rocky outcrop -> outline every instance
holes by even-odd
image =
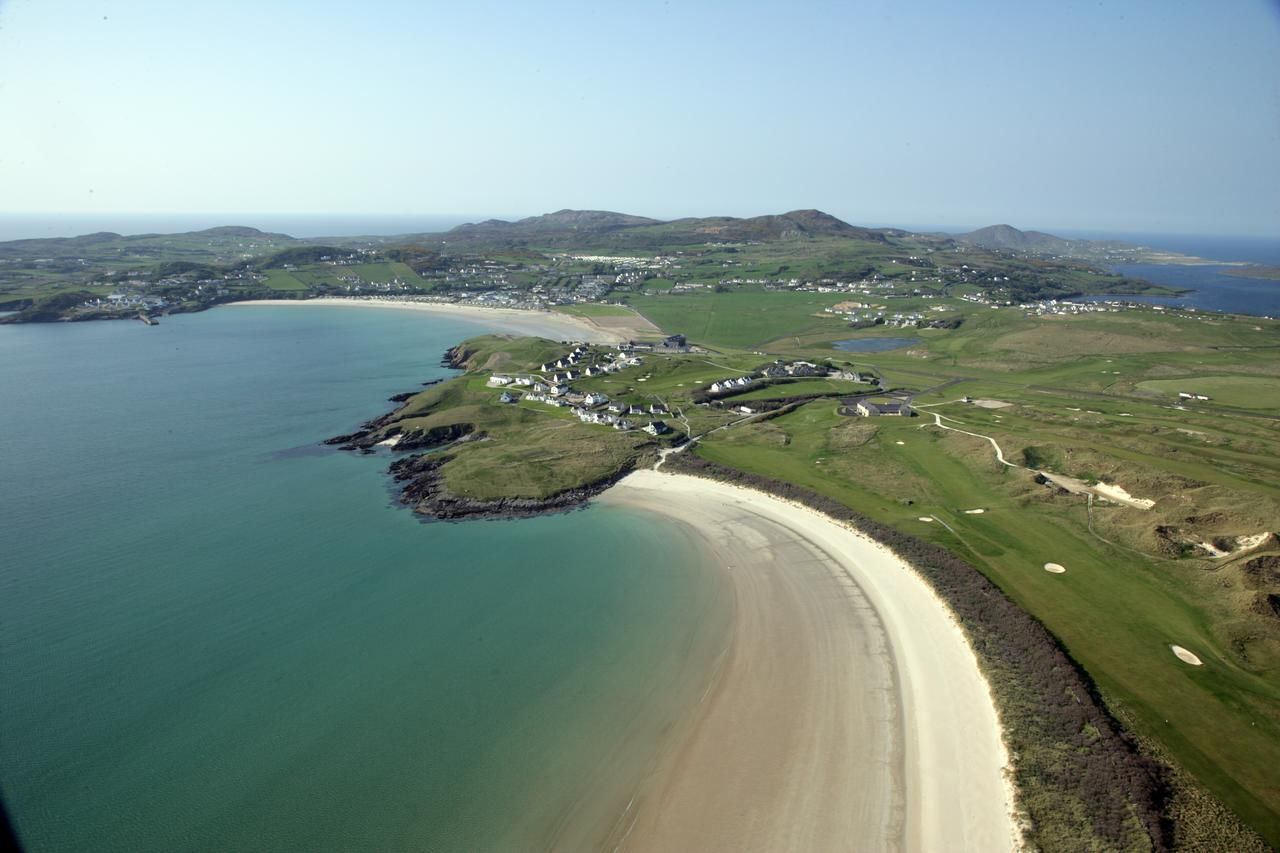
[[[424,454],[405,457],[392,463],[389,470],[399,489],[399,500],[421,515],[440,520],[519,518],[565,511],[582,505],[614,484],[633,469],[628,465],[598,480],[541,498],[504,498],[484,500],[452,495],[445,486],[442,468],[455,457],[447,454]]]

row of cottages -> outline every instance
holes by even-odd
[[[1178,392],[1178,398],[1185,400],[1210,401],[1210,397],[1202,394],[1187,392]]]
[[[762,376],[767,378],[810,377],[828,376],[845,380],[858,382],[865,381],[860,373],[836,370],[805,361],[797,361],[789,363],[779,360],[773,364],[763,368],[760,372]]]
[[[510,385],[525,387],[533,387],[540,381],[539,378],[531,376],[514,376],[502,374],[492,374],[487,381],[488,385],[496,387],[504,387]]]
[[[910,417],[913,413],[910,405],[903,401],[897,401],[873,403],[866,400],[860,400],[854,408],[858,415],[865,417],[882,416],[897,416]]]
[[[559,369],[560,370],[567,369],[573,367],[587,355],[588,351],[585,345],[579,344],[573,348],[569,354],[553,362],[544,363],[540,367],[540,372],[545,373]]]
[[[630,430],[635,428],[635,424],[630,420],[605,412],[601,412],[579,407],[574,409],[574,413],[583,423],[587,423],[610,426],[619,430]]]
[[[640,404],[629,404],[624,402],[616,401],[607,405],[607,412],[622,415],[666,415],[670,413],[666,405],[659,403],[652,403],[647,406]]]
[[[560,408],[566,407],[571,405],[567,400],[562,397],[552,397],[543,393],[534,392],[525,395],[524,399],[528,401],[544,403],[553,407]]]
[[[734,378],[725,379],[714,382],[710,385],[708,390],[712,393],[722,393],[734,390],[741,390],[752,386],[756,384],[756,380],[748,376],[743,376]]]

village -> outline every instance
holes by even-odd
[[[696,352],[683,335],[672,335],[659,342],[628,342],[613,348],[592,347],[582,342],[573,342],[565,356],[541,364],[535,373],[492,373],[485,382],[488,387],[502,389],[496,399],[501,404],[535,403],[558,409],[567,409],[583,423],[609,427],[623,432],[638,429],[657,437],[672,432],[672,427],[660,418],[674,414],[665,401],[632,402],[614,399],[599,391],[583,391],[570,384],[576,380],[612,375],[645,364],[641,353],[674,354]],[[695,404],[712,405],[716,398],[725,398],[773,383],[807,379],[829,379],[867,385],[869,392],[848,399],[847,413],[863,417],[886,415],[909,416],[913,413],[908,400],[891,399],[871,401],[870,396],[880,393],[880,378],[871,373],[806,361],[780,359],[752,373],[715,380],[694,393]],[[763,409],[741,404],[730,408],[741,414],[754,415]]]

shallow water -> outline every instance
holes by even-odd
[[[475,327],[417,313],[292,307],[224,310],[169,318],[157,327],[114,322],[0,327],[0,688],[0,786],[23,840],[31,850],[247,849],[522,849],[558,837],[586,843],[603,834],[662,736],[698,685],[724,615],[714,580],[679,527],[610,506],[526,521],[425,524],[391,503],[383,459],[316,449],[316,442],[388,409],[387,396],[443,374],[439,355]]]

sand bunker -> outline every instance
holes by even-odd
[[[928,523],[933,521],[934,520],[930,517],[919,517],[918,519],[919,521]]]
[[[1170,648],[1179,659],[1188,664],[1195,666],[1202,666],[1202,661],[1195,654],[1184,648],[1177,645],[1170,645]]]
[[[1051,573],[1058,574],[1066,573],[1066,569],[1060,564],[1050,562],[1044,564],[1044,570]]]
[[[981,514],[985,513],[985,508],[976,508],[974,509],[964,510],[965,514]]]
[[[898,445],[905,445],[905,442],[900,440],[895,442]]]
[[[1132,497],[1126,490],[1119,486],[1100,482],[1094,489],[1095,493],[1100,496],[1133,507],[1143,509],[1151,509],[1155,504],[1156,500]]]
[[[1272,537],[1272,533],[1264,532],[1251,536],[1240,536],[1236,537],[1237,544],[1241,550],[1251,550],[1256,548],[1267,542]]]

